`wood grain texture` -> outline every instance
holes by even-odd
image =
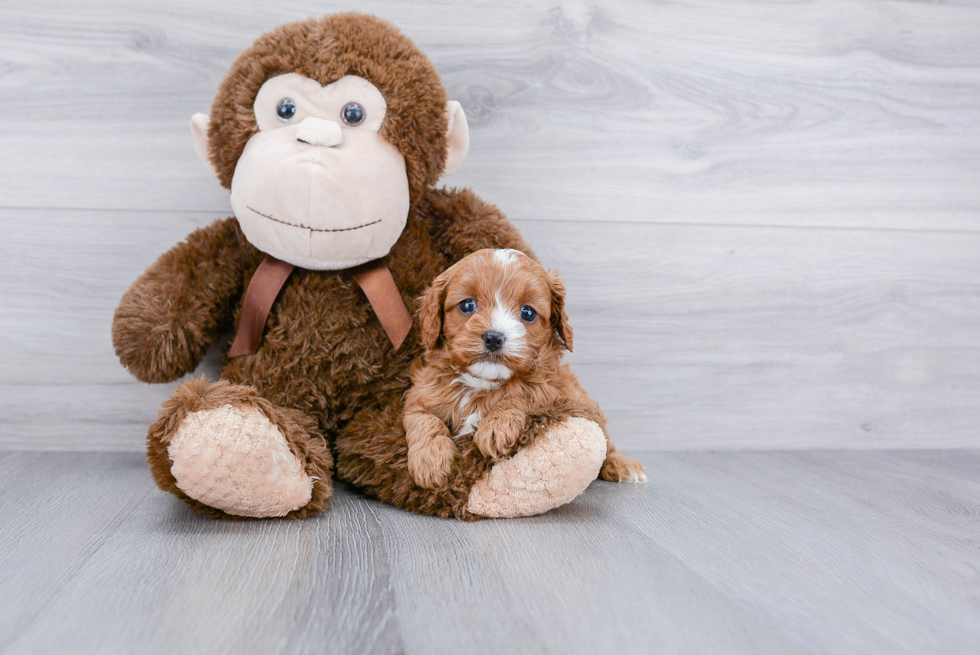
[[[473,132],[471,156],[451,183],[471,185],[517,218],[958,229],[977,231],[980,195],[980,7],[973,3],[861,2],[651,2],[636,0],[605,2],[391,2],[357,4],[398,24],[434,59],[453,97],[463,102]],[[46,0],[0,8],[0,116],[0,206],[226,211],[227,197],[194,160],[187,125],[192,112],[208,110],[216,85],[234,57],[260,33],[280,23],[350,7],[349,3],[228,1],[203,4],[177,0],[137,4],[112,0],[78,3]]]
[[[652,481],[640,486],[597,482],[573,503],[541,517],[470,524],[411,515],[340,489],[328,513],[312,521],[231,523],[202,519],[154,488],[139,456],[133,454],[1,453],[0,466],[0,651],[11,654],[139,652],[144,653],[593,653],[597,652],[946,654],[973,653],[980,634],[979,524],[980,454],[967,451],[873,452],[663,453],[641,455]]]
[[[472,131],[471,155],[449,184],[469,185],[510,214],[548,264],[559,268],[569,283],[572,322],[577,329],[575,367],[610,415],[614,435],[623,447],[653,449],[774,448],[980,447],[980,257],[980,6],[975,3],[680,1],[410,3],[372,0],[357,7],[395,21],[433,58],[454,98],[463,101]],[[0,431],[2,447],[140,450],[147,425],[173,385],[140,386],[121,369],[111,351],[109,328],[113,309],[129,283],[155,258],[194,228],[229,214],[228,194],[210,179],[193,156],[187,118],[207,107],[228,64],[256,35],[282,22],[351,7],[337,2],[153,2],[43,0],[0,6]],[[200,370],[215,374],[216,356]]]
[[[616,443],[628,449],[980,447],[980,304],[980,235],[965,233],[766,228],[536,221],[516,221],[546,265],[558,268],[567,282],[576,349],[569,358],[583,382],[609,414]],[[112,313],[125,288],[160,251],[209,218],[183,213],[141,213],[142,231],[125,229],[133,217],[127,212],[70,212],[59,210],[0,210],[0,218],[11,217],[7,240],[0,244],[0,292],[8,301],[0,323],[0,346],[6,362],[0,374],[0,442],[7,447],[139,450],[158,407],[174,385],[145,386],[132,379],[115,358],[109,337]],[[14,262],[16,252],[36,252],[26,269]],[[218,352],[200,370],[215,376]]]

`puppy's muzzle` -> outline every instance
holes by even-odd
[[[499,351],[502,347],[505,341],[505,337],[502,333],[495,331],[489,331],[482,334],[483,343],[486,350],[492,353]]]

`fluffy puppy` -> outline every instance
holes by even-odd
[[[537,261],[519,251],[484,249],[467,256],[438,276],[423,296],[419,310],[424,356],[412,370],[412,386],[406,394],[403,420],[408,444],[408,469],[418,485],[433,489],[446,483],[459,453],[453,439],[469,434],[482,453],[493,460],[505,457],[523,433],[527,417],[560,403],[576,407],[581,415],[597,422],[606,434],[607,452],[599,477],[616,482],[642,482],[648,479],[640,462],[617,451],[608,439],[605,417],[562,360],[563,351],[572,349],[572,331],[565,312],[565,287],[555,272],[547,272]]]

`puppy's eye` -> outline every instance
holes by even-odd
[[[362,106],[355,102],[351,102],[344,106],[341,112],[342,119],[346,125],[355,126],[360,124],[365,120],[366,114]]]
[[[522,320],[529,323],[534,321],[537,316],[537,312],[533,308],[529,306],[523,306],[520,311],[520,316]]]
[[[459,307],[460,311],[464,314],[471,314],[476,311],[477,307],[476,301],[472,299],[465,299],[460,303]]]
[[[282,98],[277,105],[277,114],[280,120],[284,122],[287,122],[293,118],[297,111],[297,106],[293,99],[289,98]]]

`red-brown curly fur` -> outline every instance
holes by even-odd
[[[518,251],[484,250],[471,254],[437,277],[421,302],[420,316],[425,365],[417,363],[412,374],[413,385],[406,395],[403,421],[408,445],[408,468],[417,485],[438,489],[450,479],[459,452],[454,440],[469,434],[482,454],[494,461],[509,453],[524,431],[528,418],[562,402],[600,425],[607,439],[607,457],[616,452],[609,440],[604,415],[567,366],[561,363],[563,350],[572,348],[572,331],[565,309],[565,287],[556,272],[547,272],[538,262]],[[629,473],[642,474],[642,466],[636,461]],[[488,336],[495,341],[488,347]]]

